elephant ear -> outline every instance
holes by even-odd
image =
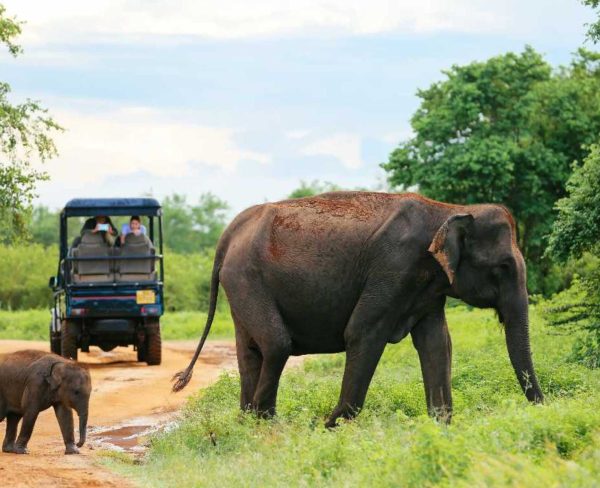
[[[454,277],[460,261],[463,244],[463,238],[474,221],[474,217],[470,214],[456,214],[448,218],[438,230],[435,235],[428,250],[442,267],[448,278],[451,285],[454,281]]]
[[[61,362],[57,362],[52,364],[49,374],[45,377],[46,381],[50,386],[51,390],[55,390],[59,387],[61,383],[63,378],[65,365]]]

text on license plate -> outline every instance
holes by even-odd
[[[154,304],[156,300],[155,292],[152,290],[138,290],[136,293],[136,303],[139,304]]]

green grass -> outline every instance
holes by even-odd
[[[50,311],[45,309],[34,310],[12,311],[0,310],[0,339],[38,340],[49,340],[49,334]]]
[[[448,317],[454,345],[453,382],[455,413],[452,425],[446,428],[427,417],[418,359],[409,339],[387,348],[368,395],[365,407],[357,419],[329,432],[322,424],[336,402],[341,381],[344,355],[324,356],[306,361],[302,367],[283,373],[278,404],[278,418],[268,422],[238,411],[239,380],[236,375],[224,375],[215,385],[196,394],[188,403],[178,428],[153,438],[151,448],[140,466],[114,459],[106,462],[142,486],[419,486],[596,486],[600,474],[600,373],[568,362],[572,337],[552,335],[532,308],[532,343],[537,371],[548,402],[543,406],[529,406],[519,389],[507,356],[503,335],[492,312],[455,307],[449,311]]]
[[[0,310],[0,339],[41,340],[48,340],[50,316],[49,309],[13,311]],[[168,340],[193,339],[199,338],[204,327],[206,319],[206,313],[200,312],[168,312],[161,319],[163,339]],[[218,311],[211,329],[211,338],[234,338],[233,327],[229,312]]]

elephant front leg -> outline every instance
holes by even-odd
[[[383,334],[359,337],[348,342],[346,346],[346,362],[339,402],[325,424],[327,428],[335,428],[338,417],[350,419],[355,417],[363,406],[370,383],[378,363],[385,348],[387,341],[383,338]]]
[[[17,454],[28,454],[27,446],[32,434],[39,412],[35,409],[28,409],[23,416],[21,428],[19,435],[14,446],[13,452]]]
[[[6,430],[6,434],[3,443],[2,447],[2,451],[8,453],[15,453],[15,440],[16,438],[19,420],[22,419],[20,415],[13,413],[8,413],[6,417],[7,425]]]
[[[66,449],[65,450],[65,454],[79,454],[79,450],[75,444],[74,431],[74,424],[72,410],[62,404],[54,405],[55,414],[58,421]]]
[[[447,325],[443,308],[424,317],[411,331],[413,343],[419,355],[425,390],[428,411],[431,416],[445,423],[450,423],[452,414],[451,373],[451,363],[452,351],[451,340]]]

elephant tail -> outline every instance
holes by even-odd
[[[219,288],[219,276],[224,255],[224,246],[219,245],[217,249],[213,266],[211,281],[210,298],[209,308],[205,327],[198,345],[191,361],[187,368],[175,374],[171,380],[175,382],[172,388],[172,392],[178,392],[185,388],[191,379],[193,374],[193,368],[200,354],[208,335],[215,315]]]

